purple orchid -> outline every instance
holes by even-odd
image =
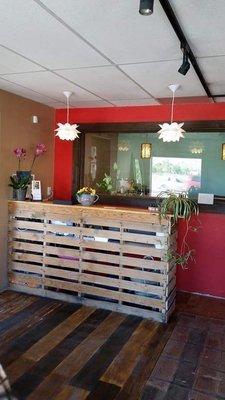
[[[17,156],[15,157],[22,159],[20,158],[25,158],[26,154],[26,150],[25,149],[21,147],[16,147],[18,148],[14,149],[14,154]]]
[[[18,171],[20,171],[20,164],[21,160],[25,158],[26,156],[26,149],[25,149],[21,147],[18,147],[14,149],[14,153],[18,160]]]
[[[40,143],[36,145],[36,150],[35,148],[34,156],[30,170],[31,171],[34,165],[36,158],[44,154],[47,150],[45,145],[41,143]]]
[[[41,144],[37,144],[35,151],[35,156],[37,157],[44,154],[47,150],[45,145],[40,143]]]

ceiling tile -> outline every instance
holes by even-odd
[[[198,63],[205,78],[209,86],[212,93],[215,94],[224,94],[225,92],[225,73],[224,75],[225,67],[225,56],[223,57],[216,57],[202,58],[198,59]]]
[[[102,52],[116,63],[128,63],[159,60],[164,60],[178,58],[181,54],[179,42],[165,15],[159,2],[155,0],[155,7],[154,12],[150,17],[141,16],[138,11],[139,7],[139,0],[72,0],[42,0],[42,2],[86,39],[93,44]]]
[[[0,46],[0,74],[19,73],[24,72],[39,71],[44,69],[41,67],[10,51]]]
[[[225,31],[224,27],[225,7],[225,0],[170,0],[170,2],[187,38],[192,49],[196,56],[225,55]]]
[[[73,107],[84,108],[90,108],[107,107],[113,107],[113,105],[105,101],[76,101],[72,100],[71,102],[71,106]]]
[[[105,99],[110,100],[114,99],[117,100],[126,98],[131,99],[146,98],[147,96],[146,92],[143,90],[115,67],[111,66],[101,67],[80,69],[57,71],[57,73],[63,76],[100,96]]]
[[[125,100],[127,99],[121,100],[115,100],[111,101],[114,102],[112,103],[118,106],[132,106],[149,105],[157,105],[160,103],[156,101],[157,100],[147,98],[149,99],[141,99]]]
[[[107,64],[106,60],[94,50],[75,35],[35,2],[30,0],[0,0],[0,43],[7,47],[48,68],[72,68],[82,66],[100,65]]]
[[[180,67],[182,60],[178,61],[172,61],[152,63],[147,63],[122,66],[121,67],[124,71],[152,94],[155,98],[168,97],[169,91],[168,86],[171,84],[179,84],[181,85],[180,89],[176,92],[176,97],[199,96],[205,95],[205,93],[192,67],[191,67],[186,76],[181,75],[178,71],[179,66]]]
[[[22,87],[10,82],[3,80],[5,79],[0,78],[0,90],[4,90],[15,94],[24,97],[35,101],[40,103],[48,105],[52,107],[56,108],[56,103],[54,100],[31,91],[28,89]],[[63,103],[61,103],[61,106],[63,106]]]
[[[73,92],[72,99],[80,101],[85,100],[98,100],[98,97],[95,96],[78,87],[77,86],[54,74],[51,72],[46,71],[40,72],[21,74],[11,75],[6,75],[3,77],[14,83],[24,86],[24,87],[38,92],[39,93],[53,98],[57,101],[65,101],[65,98],[62,92],[66,90]]]

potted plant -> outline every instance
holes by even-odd
[[[19,200],[25,200],[26,196],[27,189],[31,183],[32,177],[31,178],[32,169],[37,158],[42,155],[46,152],[46,147],[45,145],[40,143],[41,144],[37,144],[35,149],[33,158],[31,166],[29,170],[21,170],[21,163],[26,157],[26,153],[27,155],[26,149],[22,148],[23,147],[18,147],[14,149],[14,153],[18,161],[18,166],[16,174],[16,178],[14,175],[10,177],[10,182],[9,186],[12,186],[14,190],[14,194],[16,199]]]
[[[113,188],[113,181],[111,176],[105,173],[104,176],[101,181],[97,183],[97,186],[101,192],[102,193],[111,193],[111,192]]]
[[[10,182],[9,186],[13,187],[14,190],[16,195],[16,199],[20,201],[24,201],[26,198],[27,189],[29,185],[31,182],[31,177],[29,176],[19,176],[15,175],[10,177]]]
[[[90,187],[83,187],[76,193],[76,197],[79,203],[84,206],[90,206],[96,202],[97,200],[98,202],[99,197],[96,193],[95,189],[94,189]]]
[[[176,193],[169,191],[159,193],[157,198],[158,204],[159,219],[165,218],[172,217],[175,225],[180,218],[184,219],[186,224],[185,232],[181,242],[180,251],[178,252],[174,250],[168,252],[167,257],[168,261],[173,263],[178,264],[185,268],[190,260],[194,260],[194,255],[195,251],[188,246],[187,237],[190,230],[195,231],[197,230],[197,227],[190,226],[190,220],[192,215],[199,215],[199,209],[198,205],[196,201],[188,197],[186,192],[176,194]]]
[[[191,215],[196,214],[196,216],[199,212],[198,206],[195,200],[189,198],[186,192],[176,194],[175,192],[165,191],[167,192],[162,192],[158,195],[157,199],[162,201],[159,201],[158,209],[160,218],[167,218],[168,214],[172,214],[175,224],[178,220],[178,218],[183,218],[187,220],[190,219]]]

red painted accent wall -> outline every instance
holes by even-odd
[[[188,236],[190,247],[196,250],[196,263],[191,263],[188,270],[182,270],[179,266],[177,273],[177,285],[178,289],[221,297],[225,297],[225,219],[225,215],[213,214],[200,214],[201,227],[198,232],[191,232]],[[168,120],[170,113],[170,105],[162,105],[160,106],[118,107],[87,109],[70,109],[70,121],[76,123],[125,122],[148,122],[155,121],[159,122]],[[55,146],[54,197],[58,199],[70,199],[72,195],[72,168],[73,162],[72,143],[66,142],[56,139]],[[202,103],[203,104],[176,104],[174,119],[178,121],[217,120],[225,120],[225,103],[212,104]],[[65,122],[66,115],[65,110],[56,110],[56,122]],[[184,230],[184,226],[180,222],[179,231],[179,241],[181,240]]]
[[[71,142],[63,141],[56,137],[55,140],[55,148],[54,171],[54,199],[71,199],[72,193],[72,183],[73,175],[72,177],[73,169],[72,171],[73,159],[73,148]]]
[[[218,214],[200,213],[198,220],[193,225],[198,227],[197,232],[190,232],[188,236],[188,243],[191,249],[196,249],[195,262],[190,263],[187,270],[183,270],[179,265],[177,268],[177,288],[185,291],[211,295],[225,298],[225,218],[225,214]],[[178,241],[180,245],[185,229],[185,223],[181,221],[179,222]]]

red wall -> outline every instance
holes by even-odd
[[[190,248],[196,249],[195,264],[193,261],[187,270],[183,270],[178,266],[177,279],[177,285],[178,289],[221,297],[225,297],[225,259],[224,255],[225,251],[225,215],[213,214],[200,214],[201,225],[198,232],[191,232],[188,237]],[[160,122],[168,120],[170,112],[170,106],[166,105],[160,106],[118,107],[87,109],[71,109],[70,114],[70,122],[77,123],[125,122],[150,122],[155,121]],[[72,195],[72,170],[73,160],[72,143],[62,141],[56,138],[55,147],[54,197],[58,199],[70,199]],[[212,104],[176,104],[174,119],[179,122],[183,121],[212,120],[225,120],[225,103]],[[66,115],[65,110],[56,110],[56,122],[65,122]],[[181,240],[184,229],[182,222],[179,227],[179,240]]]
[[[190,232],[188,236],[188,243],[191,249],[195,249],[195,261],[190,263],[187,270],[182,270],[182,267],[178,266],[177,269],[177,285],[178,289],[221,297],[225,297],[225,214],[218,214],[200,213],[199,218],[200,219],[193,224],[199,229],[195,232]],[[185,230],[184,222],[180,222],[179,225],[178,244],[180,244]]]

